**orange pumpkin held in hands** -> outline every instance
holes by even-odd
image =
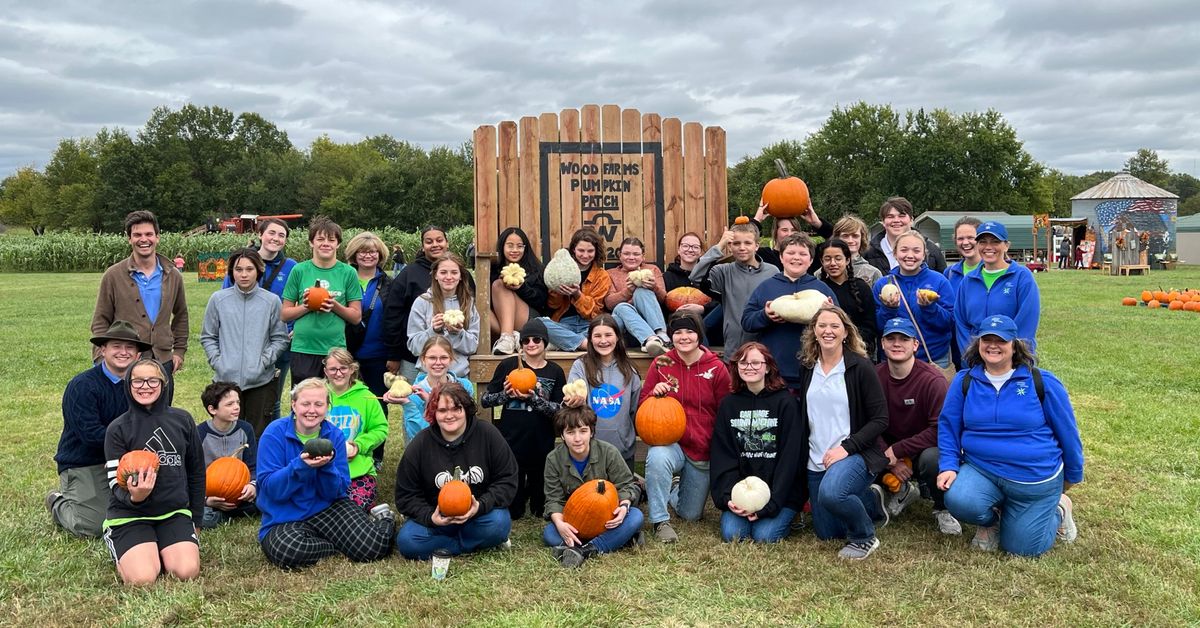
[[[1127,306],[1134,306],[1137,304],[1137,300],[1132,297],[1126,297],[1122,299],[1122,305]]]
[[[806,184],[797,177],[789,176],[782,159],[776,159],[775,164],[781,176],[766,183],[762,193],[762,201],[767,204],[766,212],[777,218],[788,218],[803,215],[808,211],[809,199],[809,191]]]
[[[308,290],[305,303],[308,310],[313,311],[319,311],[322,307],[325,301],[330,298],[330,294],[328,290],[320,285],[319,280],[313,287]]]
[[[688,286],[682,286],[671,290],[666,294],[665,303],[669,312],[674,312],[680,307],[684,305],[693,304],[704,306],[711,302],[711,298],[700,290],[696,288]]]
[[[686,427],[686,421],[683,407],[675,398],[667,396],[661,397],[651,397],[641,404],[636,414],[635,425],[637,434],[648,446],[664,446],[676,443],[684,434]]]
[[[506,378],[513,390],[521,394],[526,394],[531,392],[537,387],[537,376],[535,372],[522,364],[520,355],[517,354],[518,368],[510,372]]]
[[[563,508],[563,520],[575,528],[581,540],[587,541],[603,533],[605,529],[604,524],[613,518],[613,513],[618,508],[619,500],[616,489],[608,480],[596,479],[584,483],[570,495]]]
[[[158,471],[160,466],[158,455],[154,452],[144,449],[130,451],[124,454],[119,460],[116,477],[119,486],[126,489],[130,486],[136,486],[138,475],[144,470]]]
[[[245,486],[250,482],[250,473],[248,467],[240,458],[242,450],[248,447],[248,443],[243,445],[231,455],[217,458],[208,467],[206,471],[206,496],[213,497],[218,497],[227,502],[237,503]]]
[[[438,510],[444,517],[458,517],[466,514],[470,509],[473,497],[469,485],[462,480],[462,472],[460,467],[455,467],[453,479],[443,484],[438,495]]]

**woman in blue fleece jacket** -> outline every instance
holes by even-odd
[[[911,320],[918,329],[921,342],[915,357],[944,369],[949,367],[951,359],[950,348],[954,324],[955,294],[945,276],[929,268],[925,261],[925,237],[918,232],[910,230],[897,237],[894,250],[898,265],[876,282],[873,289],[877,305],[876,309],[877,329],[884,329],[888,320],[899,317]],[[888,283],[897,284],[903,296],[885,297],[880,293]],[[936,293],[936,297],[918,295],[918,290],[930,290]]]
[[[983,332],[963,354],[968,370],[959,372],[950,386],[939,419],[938,437],[940,474],[937,479],[938,488],[945,491],[946,507],[958,520],[978,526],[971,546],[988,552],[1002,547],[1008,553],[1038,557],[1050,549],[1056,539],[1071,543],[1077,535],[1072,502],[1065,491],[1083,480],[1084,459],[1082,445],[1069,397],[1062,383],[1050,373],[1036,370],[1035,359],[1027,344],[1019,338],[1016,324],[1008,316],[996,315],[982,321]]]
[[[777,360],[779,371],[791,390],[800,388],[800,364],[798,354],[806,325],[784,321],[770,307],[774,299],[806,290],[816,290],[828,296],[831,302],[837,306],[836,297],[831,289],[823,282],[806,273],[815,256],[815,245],[804,233],[793,233],[778,243],[782,267],[782,271],[758,285],[748,300],[741,317],[742,327],[748,333],[757,334],[757,340],[767,347]],[[731,354],[736,347],[726,347]]]
[[[356,562],[378,560],[389,556],[395,527],[394,516],[389,509],[379,506],[371,512],[384,511],[378,515],[370,515],[348,498],[349,472],[345,439],[341,430],[327,420],[330,403],[329,393],[324,380],[310,377],[296,385],[291,394],[292,415],[280,418],[268,425],[259,443],[257,471],[258,507],[262,514],[259,543],[268,560],[281,568],[290,569],[311,566],[324,557],[339,553]],[[332,455],[313,457],[304,452],[304,445],[315,438],[328,439],[332,445]]]
[[[1003,315],[1012,319],[1017,327],[1017,337],[1025,341],[1033,352],[1037,350],[1035,337],[1040,315],[1040,294],[1032,272],[1006,256],[1009,248],[1007,229],[1000,223],[990,221],[981,224],[978,228],[975,247],[979,250],[982,261],[975,269],[965,274],[957,290],[954,313],[956,340],[961,353],[981,331],[980,323],[993,315]]]

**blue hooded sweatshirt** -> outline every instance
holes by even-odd
[[[925,340],[915,353],[918,359],[928,362],[936,361],[949,354],[954,324],[953,313],[956,307],[955,294],[945,276],[930,269],[924,262],[916,275],[908,276],[901,274],[898,266],[875,283],[873,291],[877,305],[876,309],[877,329],[886,329],[887,320],[898,317],[912,320]],[[894,278],[905,298],[898,307],[887,307],[880,300],[880,290]],[[924,306],[918,305],[917,293],[919,289],[933,290],[939,294],[939,300]],[[904,306],[904,300],[909,304],[913,317]]]
[[[979,332],[979,324],[989,316],[1004,315],[1013,319],[1017,326],[1018,336],[1029,344],[1031,350],[1037,351],[1035,337],[1040,315],[1040,299],[1038,287],[1032,273],[1023,265],[1010,261],[1008,269],[993,284],[990,290],[986,287],[982,275],[983,264],[965,275],[956,295],[954,314],[956,337],[960,351],[964,351]]]
[[[1062,468],[1066,481],[1077,483],[1083,480],[1084,455],[1074,413],[1065,387],[1052,373],[1042,370],[1045,402],[1039,402],[1029,367],[1019,366],[998,392],[988,379],[981,364],[966,371],[959,371],[948,389],[938,423],[939,466],[941,471],[958,471],[963,461],[1006,479],[1019,482],[1037,482],[1052,479]],[[962,391],[963,377],[972,377],[965,400]]]
[[[308,467],[300,458],[304,446],[296,433],[296,424],[293,416],[289,415],[269,423],[260,440],[257,461],[257,505],[262,514],[259,536],[260,543],[273,526],[306,519],[326,509],[337,499],[347,497],[350,481],[345,439],[341,430],[326,420],[321,423],[318,437],[332,440],[334,457],[328,464],[316,469]]]
[[[792,389],[800,386],[800,364],[798,355],[801,345],[801,338],[807,325],[796,323],[776,323],[767,316],[764,310],[766,302],[805,290],[816,290],[830,297],[837,304],[836,295],[823,281],[806,274],[795,280],[789,279],[785,273],[780,272],[759,284],[751,295],[742,313],[741,321],[744,331],[758,335],[757,340],[767,347],[776,361],[782,376]],[[729,355],[735,349],[727,348]]]

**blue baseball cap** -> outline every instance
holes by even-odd
[[[914,325],[909,319],[897,317],[887,321],[883,330],[882,329],[881,337],[893,334],[902,334],[910,338],[919,339]]]
[[[1006,227],[1001,223],[994,221],[988,221],[983,223],[977,228],[976,239],[978,240],[980,236],[987,235],[991,235],[1001,241],[1008,241],[1008,235]]]
[[[993,315],[985,318],[980,324],[979,333],[979,337],[990,335],[996,336],[1007,342],[1012,340],[1017,337],[1018,330],[1016,324],[1010,317],[1002,315]]]

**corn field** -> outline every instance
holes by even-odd
[[[130,244],[122,234],[100,234],[57,232],[41,236],[25,235],[0,235],[0,272],[99,272],[130,255]],[[181,253],[185,260],[185,271],[196,271],[197,258],[200,253],[226,252],[249,244],[253,234],[211,234],[187,236],[177,233],[162,233],[157,252],[170,258]],[[420,233],[385,228],[372,231],[382,239],[392,251],[398,242],[408,261],[412,261],[420,247]],[[310,259],[311,255],[306,229],[291,230],[286,251],[287,256],[300,260]],[[461,225],[448,231],[451,250],[462,256],[474,238],[474,227]],[[364,230],[354,229],[343,232],[343,246],[351,237]],[[392,268],[388,259],[381,264],[385,268]]]

